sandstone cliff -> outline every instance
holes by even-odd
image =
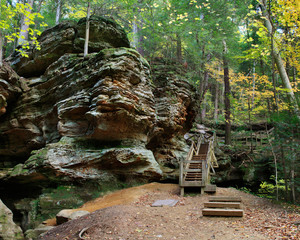
[[[84,58],[82,54],[85,23],[83,19],[76,23],[63,23],[45,31],[39,39],[41,46],[40,52],[33,48],[28,50],[29,58],[24,58],[16,53],[8,59],[15,72],[6,64],[0,71],[0,188],[5,192],[9,184],[15,184],[20,188],[30,189],[33,185],[39,189],[61,185],[96,183],[100,188],[105,184],[122,182],[158,180],[165,178],[176,179],[176,170],[180,159],[185,156],[187,148],[182,136],[190,129],[195,114],[193,108],[194,102],[193,97],[194,89],[188,82],[180,78],[178,74],[162,72],[157,68],[153,68],[152,75],[149,63],[138,53],[129,47],[129,42],[124,31],[115,22],[94,16],[91,23],[91,40],[89,44],[89,55]],[[35,201],[38,192],[33,196],[29,195]],[[18,205],[20,211],[26,212]]]

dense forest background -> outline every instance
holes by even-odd
[[[0,21],[0,66],[3,59],[9,57],[15,50],[26,57],[26,50],[30,44],[40,49],[38,38],[42,31],[64,21],[77,21],[83,17],[102,16],[112,19],[121,25],[127,33],[133,47],[152,64],[160,60],[167,65],[177,66],[181,73],[196,87],[198,94],[198,121],[213,125],[224,125],[225,133],[224,144],[229,148],[245,148],[235,141],[235,135],[242,133],[254,140],[252,125],[258,124],[271,131],[265,131],[265,144],[261,144],[260,148],[246,148],[255,156],[252,160],[269,169],[269,180],[262,182],[260,191],[295,203],[300,191],[300,115],[299,111],[300,97],[299,91],[300,75],[300,2],[296,0],[217,0],[101,0],[95,1],[73,0],[1,0]],[[237,131],[231,131],[234,125]]]

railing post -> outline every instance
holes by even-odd
[[[180,164],[180,174],[179,185],[182,185],[183,181],[183,162],[181,159]]]

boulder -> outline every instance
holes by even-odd
[[[42,236],[42,234],[43,234],[50,230],[54,228],[54,226],[45,226],[41,224],[39,226],[33,229],[28,229],[25,233],[26,239],[31,240],[29,239],[34,240],[35,240]]]
[[[79,211],[72,209],[63,209],[65,210],[61,210],[58,214],[57,212],[56,218],[56,222],[58,226],[59,225],[66,222],[70,220],[73,220],[86,215],[90,213],[89,211],[79,210]]]
[[[74,209],[64,209],[62,210],[56,214],[56,224],[59,225],[64,223],[68,221],[69,221],[70,216],[73,212],[74,214]]]
[[[13,215],[10,209],[7,208],[1,200],[0,201],[0,239],[7,240],[15,240],[24,239],[23,233],[20,227],[16,225],[13,221]]]
[[[86,215],[90,213],[89,211],[79,210],[81,211],[76,211],[72,213],[69,217],[69,220],[73,220],[81,217]]]
[[[22,56],[19,52],[16,52],[8,59],[13,67],[20,76],[27,77],[39,76],[43,74],[49,65],[57,60],[66,53],[83,53],[84,45],[86,22],[85,17],[77,23],[71,22],[63,22],[43,32],[38,38],[40,49],[33,47],[26,51],[27,57]],[[98,52],[106,48],[130,47],[129,42],[124,30],[117,24],[114,21],[97,16],[91,16],[90,21],[89,52]]]

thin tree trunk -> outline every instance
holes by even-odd
[[[296,197],[295,180],[295,171],[296,167],[295,163],[295,159],[297,159],[297,146],[296,142],[297,136],[295,135],[294,128],[292,131],[291,154],[292,154],[290,168],[290,183],[292,198],[292,203],[295,204],[296,202]],[[296,130],[297,132],[297,129]]]
[[[296,199],[295,186],[295,173],[294,169],[295,165],[293,160],[292,159],[291,172],[291,187],[292,199],[292,203],[294,204],[296,203]]]
[[[62,0],[57,0],[56,16],[56,25],[60,23],[61,14],[61,10]]]
[[[214,111],[214,121],[217,122],[218,118],[218,111],[219,105],[218,107],[219,103],[219,84],[220,83],[216,82],[215,96]]]
[[[21,23],[20,32],[18,40],[17,45],[21,45],[28,40],[29,19],[24,15],[23,15]],[[31,6],[25,9],[29,13],[31,13],[34,0],[28,0],[28,4]]]
[[[177,60],[179,64],[182,64],[182,44],[181,39],[179,35],[180,34],[176,34],[177,48],[177,52],[176,50],[177,54]]]
[[[231,145],[231,117],[230,95],[230,91],[229,72],[228,61],[226,57],[227,50],[227,46],[225,40],[223,40],[224,49],[223,58],[224,78],[224,87],[225,85],[224,95],[225,115],[225,144],[227,145]]]
[[[278,180],[278,167],[276,154],[275,154],[273,146],[271,141],[270,138],[267,126],[267,122],[266,125],[266,129],[267,137],[269,144],[270,145],[274,160],[275,175],[275,179],[276,193],[276,199],[278,202],[279,197]]]
[[[287,172],[285,158],[284,151],[282,145],[280,147],[281,152],[282,164],[284,176],[285,190],[285,201],[288,201],[288,181]]]
[[[206,104],[207,98],[205,96],[206,93],[208,88],[208,81],[209,75],[208,71],[205,71],[204,76],[203,86],[203,90],[204,90],[202,94],[203,95],[202,100],[203,98],[203,102],[201,112],[201,120],[203,123],[204,118],[205,120],[206,114]]]
[[[252,105],[251,110],[252,110],[254,106],[255,92],[255,79],[256,65],[254,60],[253,65],[253,72],[252,76],[253,74],[252,80],[253,78],[252,91]]]
[[[0,29],[0,67],[2,67],[3,63],[3,43],[2,32]]]
[[[138,27],[135,19],[133,22],[133,31],[132,29],[133,34],[133,38],[132,47],[134,47],[136,50],[138,46]]]
[[[223,115],[224,108],[223,110],[221,107],[223,104],[225,100],[224,101],[225,85],[223,80],[220,85],[220,92],[219,107],[220,105],[219,110],[219,115]],[[221,79],[221,73],[222,68],[221,65],[219,65],[218,70],[219,74],[220,73],[219,77],[220,76]]]
[[[90,12],[90,2],[88,2],[87,14],[86,23],[86,34],[84,48],[84,55],[85,57],[88,53],[88,49],[89,37],[89,28]]]
[[[144,39],[143,37],[140,33],[142,29],[143,25],[143,20],[140,15],[142,6],[141,5],[143,1],[144,0],[138,0],[137,12],[137,16],[133,23],[133,46],[143,57],[144,55],[143,43]]]
[[[250,152],[253,153],[253,135],[252,130],[251,115],[251,110],[250,97],[248,97],[248,122],[250,129]]]
[[[274,57],[277,68],[284,86],[287,90],[287,95],[290,103],[295,113],[298,117],[299,119],[300,115],[300,114],[297,101],[290,83],[290,81],[285,68],[284,63],[280,55],[280,52],[277,47],[274,43],[274,39],[272,37],[271,40],[273,45],[272,54]],[[272,33],[274,32],[271,21],[270,14],[266,9],[267,9],[267,4],[266,0],[261,0],[262,12],[265,21],[265,25],[270,35],[274,35]]]

